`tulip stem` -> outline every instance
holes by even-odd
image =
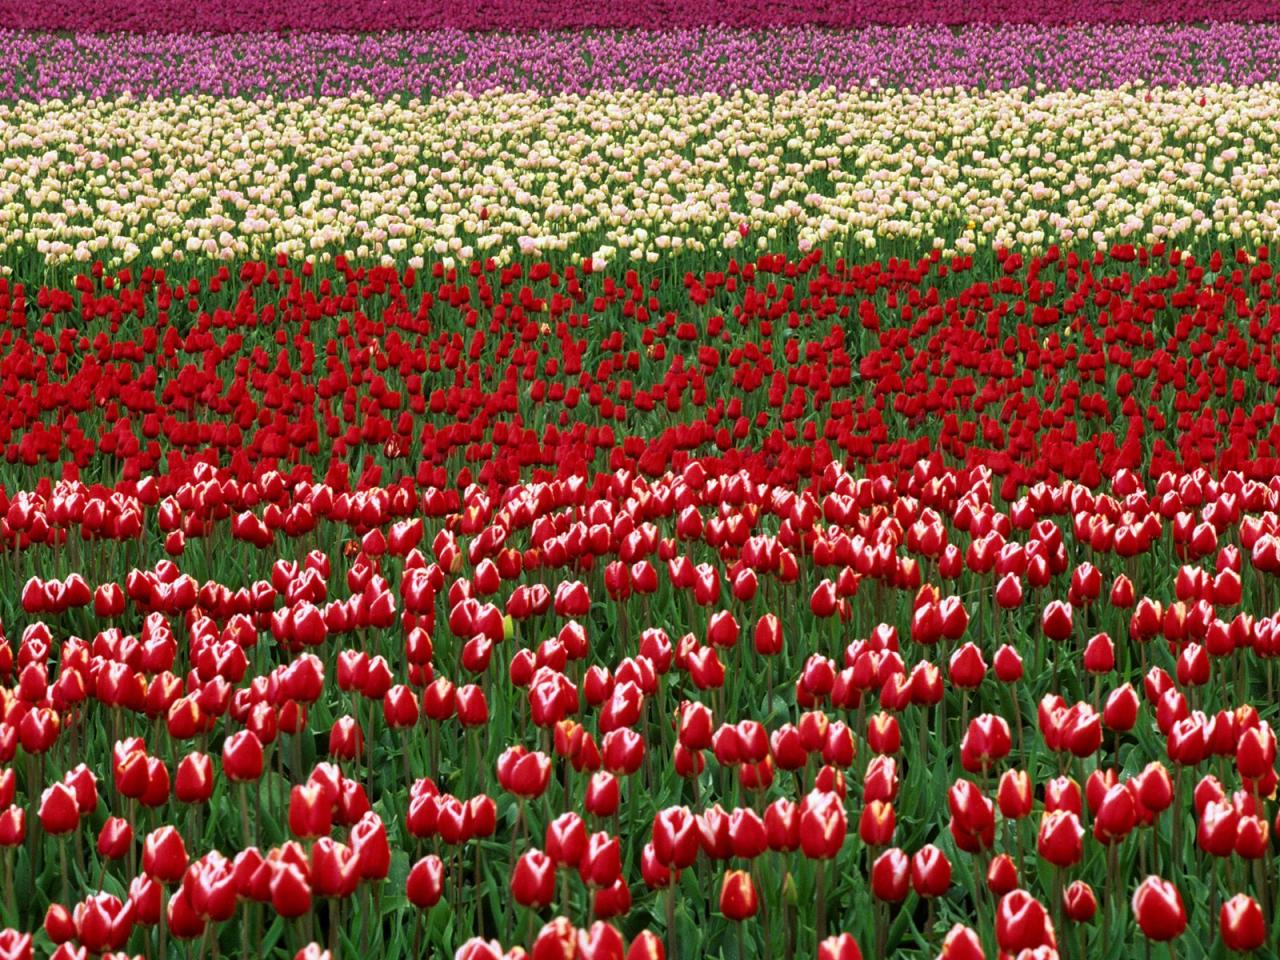
[[[774,701],[774,669],[772,660],[772,656],[767,655],[764,657],[766,672],[766,686],[767,698],[765,708],[765,722],[767,723],[772,717]]]
[[[796,919],[792,905],[786,901],[785,881],[784,880],[783,901],[783,911],[785,942],[785,960],[794,960],[796,936]]]
[[[362,885],[362,897],[365,902],[362,912],[361,933],[361,953],[364,957],[369,955],[370,925],[373,912],[372,907],[372,897],[367,883]]]
[[[338,897],[333,897],[330,902],[331,907],[329,917],[328,943],[331,956],[335,958],[339,956],[338,945],[338,936],[340,928],[342,899]],[[421,935],[422,911],[417,911],[418,916],[415,937],[415,944],[414,957],[420,956],[417,939]]]
[[[430,758],[430,775],[433,782],[439,785],[439,721],[431,720],[428,724],[428,735]]]
[[[374,784],[374,762],[376,743],[375,727],[377,710],[371,703],[369,711],[369,719],[366,734],[366,761],[367,765],[366,778],[366,789],[371,803],[375,799]]]
[[[238,785],[242,839],[245,849],[252,847],[248,807],[247,784],[242,780]]]
[[[167,911],[168,891],[164,884],[160,883],[160,895],[159,914],[157,922],[158,932],[158,948],[157,957],[161,960],[166,960],[168,955],[167,948]]]
[[[59,854],[60,885],[61,889],[60,896],[61,901],[65,906],[69,901],[69,885],[67,863],[67,840],[65,835],[57,838],[57,843]]]
[[[1106,860],[1107,878],[1107,886],[1102,914],[1102,943],[1105,945],[1110,943],[1110,928],[1111,914],[1116,905],[1117,842],[1108,843]]]
[[[1253,860],[1253,868],[1255,884],[1260,899],[1264,917],[1270,917],[1271,915],[1269,891],[1262,859],[1258,858]]]
[[[770,909],[766,892],[769,885],[757,882],[757,886],[762,890],[760,907],[763,929],[764,949],[763,954],[767,957],[772,956],[772,944],[770,914]],[[752,873],[756,875],[757,871],[753,869]]]
[[[825,859],[818,859],[816,866],[815,894],[816,900],[816,927],[817,943],[820,944],[826,937],[826,912],[825,867],[826,863]]]
[[[17,915],[13,874],[13,863],[14,853],[12,848],[6,848],[3,855],[4,867],[4,883],[7,925],[13,927],[17,927],[19,921]]]
[[[517,810],[516,819],[512,829],[509,846],[508,869],[515,869],[517,844],[523,830],[525,800],[522,796],[517,798]],[[514,896],[505,897],[506,902],[505,915],[505,930],[507,943],[511,941],[514,918]],[[477,866],[479,861],[479,848],[477,844]],[[477,893],[479,888],[477,883]]]
[[[1019,759],[1022,764],[1026,763],[1026,755],[1023,736],[1023,729],[1019,694],[1015,685],[1009,685],[1009,691],[1013,706],[1014,724],[1017,736]]]
[[[37,842],[37,831],[28,827],[26,836],[29,873],[29,889],[34,891],[39,889],[37,882],[40,870],[40,860],[43,847],[41,843]],[[42,753],[31,757],[28,767],[29,777],[28,795],[33,798],[38,798],[41,794],[41,786],[43,779]]]
[[[1174,787],[1174,800],[1171,812],[1171,861],[1168,867],[1170,876],[1175,876],[1181,865],[1181,839],[1183,820],[1182,804],[1183,782],[1183,773],[1180,765],[1175,764],[1173,773]]]
[[[1063,870],[1055,866],[1053,870],[1052,899],[1051,907],[1056,930],[1066,933],[1066,928],[1063,916]]]

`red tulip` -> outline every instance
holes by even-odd
[[[1136,824],[1137,811],[1133,789],[1129,784],[1112,784],[1106,791],[1095,812],[1093,831],[1095,839],[1106,844],[1114,843],[1124,839]]]
[[[741,921],[754,916],[758,910],[758,898],[750,873],[742,870],[730,870],[723,875],[720,897],[720,911],[728,920]]]
[[[1096,897],[1091,887],[1085,882],[1081,880],[1075,880],[1063,891],[1063,910],[1068,919],[1077,923],[1086,923],[1093,919],[1097,911],[1098,906]]]
[[[997,651],[993,659],[993,666],[999,680],[1007,684],[1017,682],[1023,676],[1023,664],[1020,656],[1014,648],[1006,644],[1001,646]]]
[[[357,858],[361,877],[368,879],[381,879],[386,877],[390,867],[391,855],[385,826],[376,813],[371,811],[365,813],[352,828],[350,842]]]
[[[520,745],[504,750],[497,763],[497,774],[500,785],[509,792],[522,797],[531,798],[540,796],[546,789],[549,782],[551,770],[551,759],[539,751],[530,752]]]
[[[990,862],[987,869],[986,882],[988,889],[997,897],[1001,897],[1017,888],[1018,884],[1018,870],[1011,857],[1006,854],[997,854]]]
[[[0,812],[0,847],[11,848],[21,845],[26,835],[25,814],[24,808],[15,805],[11,805]]]
[[[835,857],[843,845],[847,829],[847,819],[840,798],[834,793],[815,790],[806,795],[800,806],[799,815],[799,831],[801,846],[805,856],[814,859],[829,859]]]
[[[100,855],[106,859],[117,860],[125,856],[133,842],[133,830],[131,826],[126,820],[114,816],[107,818],[99,832],[97,843],[97,849]]]
[[[1041,822],[1037,840],[1037,849],[1041,857],[1058,868],[1064,868],[1079,862],[1083,854],[1082,840],[1084,831],[1075,812],[1060,809],[1047,812]]]
[[[862,953],[855,939],[848,933],[840,933],[839,935],[828,937],[819,944],[817,956],[819,960],[862,960]]]
[[[1034,802],[1034,795],[1031,781],[1027,772],[1023,770],[1007,770],[1001,777],[997,790],[997,799],[1002,815],[1009,819],[1020,819],[1030,815]]]
[[[59,783],[44,790],[41,796],[38,816],[42,829],[52,835],[67,834],[79,825],[80,813],[74,791],[65,784]]]
[[[655,853],[660,863],[680,869],[687,868],[694,863],[701,848],[700,835],[696,819],[686,807],[668,807],[655,814],[652,833]]]
[[[162,826],[148,834],[144,842],[143,867],[147,876],[163,884],[174,883],[181,879],[188,865],[188,857],[183,838],[173,826]]]
[[[939,897],[946,893],[951,884],[951,864],[944,852],[932,844],[928,844],[916,851],[911,858],[911,883],[918,895],[925,897]]]
[[[524,906],[539,909],[548,906],[555,897],[555,862],[540,850],[531,849],[524,852],[515,863],[511,873],[510,888],[513,896],[517,902]]]
[[[757,653],[763,656],[775,656],[781,654],[784,645],[783,634],[779,618],[775,614],[766,613],[758,621],[754,629],[753,638],[754,647]]]
[[[304,871],[292,862],[280,861],[275,864],[270,883],[270,901],[275,912],[282,917],[291,918],[302,916],[311,910],[312,902],[312,893],[309,880]]]
[[[601,831],[588,836],[587,846],[578,865],[579,873],[584,883],[600,887],[610,886],[621,874],[621,851],[619,839]]]
[[[1025,949],[1033,949],[1043,946],[1056,947],[1056,939],[1052,923],[1044,906],[1026,891],[1016,889],[1002,896],[998,906],[996,918],[996,938],[1001,949],[1013,954]]]
[[[427,855],[416,862],[409,872],[406,882],[406,896],[412,904],[420,909],[429,909],[439,901],[443,893],[444,877],[444,868],[441,859],[434,855]]]
[[[899,848],[890,848],[878,856],[873,863],[871,873],[871,888],[874,896],[887,902],[897,903],[905,899],[909,889],[910,869],[910,862],[905,853]]]
[[[863,843],[873,847],[887,846],[892,840],[896,822],[895,813],[892,803],[877,800],[869,803],[863,808],[859,823],[859,833]]]
[[[1220,929],[1224,945],[1230,950],[1241,952],[1247,952],[1258,949],[1265,943],[1267,934],[1265,921],[1261,909],[1256,901],[1246,894],[1241,893],[1234,896],[1221,907],[1219,918]]]
[[[1187,925],[1187,917],[1179,891],[1172,883],[1155,876],[1148,876],[1135,890],[1132,900],[1132,907],[1135,919],[1146,936],[1154,941],[1167,941],[1179,937]]]
[[[666,960],[665,948],[660,938],[649,930],[643,930],[635,937],[627,951],[625,960]]]
[[[248,782],[255,781],[261,777],[264,765],[263,743],[252,731],[241,730],[228,737],[223,746],[223,771],[229,779],[239,782]]]

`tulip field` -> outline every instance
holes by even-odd
[[[1280,956],[1277,737],[1280,687],[1280,5],[1252,0],[1041,0],[620,3],[400,0],[0,0],[0,960],[419,960],[1210,960]]]

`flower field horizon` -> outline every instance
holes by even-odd
[[[1280,949],[1276,741],[1280,608],[1280,3],[1185,0],[697,3],[175,0],[0,1],[0,960],[442,958],[458,960],[1099,960],[1274,957]]]

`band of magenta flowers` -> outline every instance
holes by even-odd
[[[0,23],[17,28],[69,31],[232,32],[249,30],[348,31],[370,32],[411,29],[518,30],[605,28],[693,28],[725,24],[752,27],[815,25],[846,29],[878,25],[994,23],[1043,23],[1067,26],[1082,23],[1265,21],[1280,18],[1276,5],[1268,0],[1235,0],[1229,3],[1195,0],[936,0],[925,4],[911,0],[721,0],[637,0],[633,2],[576,3],[565,0],[481,0],[463,5],[440,0],[99,0],[91,5],[74,0],[0,0]]]
[[[921,25],[907,29],[875,28],[851,32],[804,27],[757,30],[722,28],[651,31],[549,31],[477,34],[451,30],[407,33],[99,34],[0,33],[0,100],[112,98],[131,91],[135,96],[166,97],[195,94],[293,99],[314,95],[367,96],[377,100],[444,95],[460,87],[475,94],[500,88],[552,95],[638,89],[694,94],[749,89],[763,94],[818,88],[972,89],[987,90],[1026,87],[1084,90],[1142,82],[1152,86],[1247,85],[1280,79],[1280,24],[1218,22],[1213,24],[1081,25],[1070,28],[1004,23],[954,28]]]

